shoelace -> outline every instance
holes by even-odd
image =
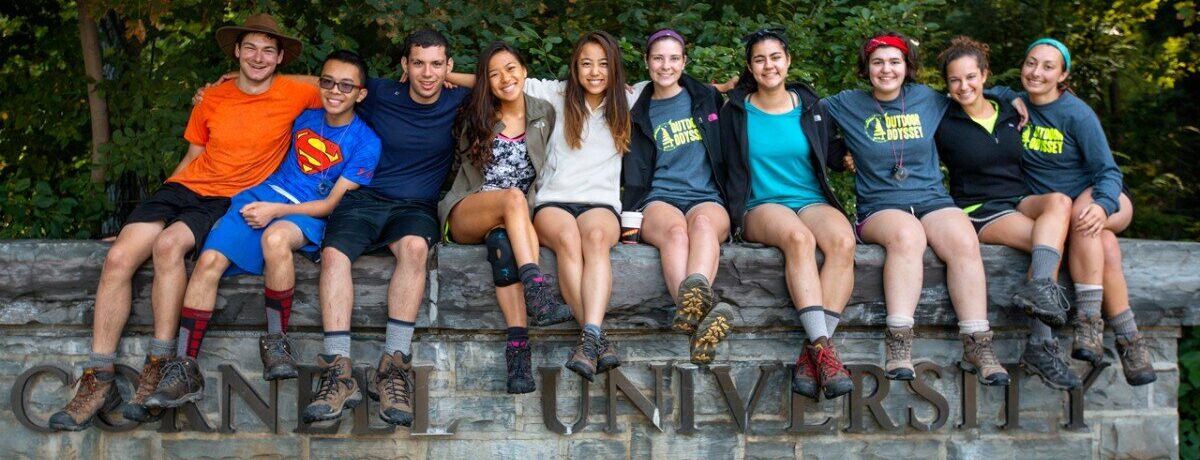
[[[160,386],[165,386],[169,387],[174,386],[181,380],[187,388],[191,386],[191,377],[187,375],[186,368],[186,361],[182,360],[173,360],[168,362],[164,365],[162,370],[163,376],[160,382]]]
[[[817,357],[817,364],[823,375],[830,376],[839,374],[843,368],[842,363],[837,359],[836,354],[832,352],[829,348],[822,348],[818,350]]]
[[[156,380],[155,377],[161,376],[161,372],[163,360],[153,360],[145,366],[140,376],[138,386],[135,392],[135,397],[140,396],[143,398],[154,392],[161,378]]]
[[[337,388],[341,375],[341,370],[338,366],[331,366],[326,368],[321,377],[317,393],[314,400],[323,400],[329,398]]]
[[[1053,341],[1047,341],[1043,346],[1050,360],[1053,372],[1057,374],[1066,374],[1069,370],[1069,366],[1061,359],[1059,359],[1059,348],[1057,342]]]
[[[999,360],[995,355],[993,347],[991,345],[992,339],[988,338],[986,339],[980,339],[974,342],[976,355],[979,359],[981,365],[986,366],[1000,366]]]
[[[269,339],[265,341],[267,356],[273,359],[280,359],[290,356],[287,351],[288,339],[284,338],[278,339]]]
[[[543,315],[549,312],[554,301],[553,296],[547,280],[541,283],[534,283],[530,286],[532,305],[537,316]]]
[[[389,363],[387,367],[379,378],[383,379],[384,383],[384,391],[390,400],[395,400],[406,405],[410,403],[410,397],[407,390],[413,386],[410,376],[396,365]]]
[[[1047,305],[1054,305],[1060,307],[1063,305],[1060,301],[1059,297],[1060,295],[1065,302],[1065,295],[1060,289],[1057,283],[1049,282],[1050,283],[1039,284],[1035,286],[1035,296],[1038,302]]]
[[[594,360],[599,356],[599,352],[602,347],[601,339],[585,332],[582,336],[583,351],[590,359]]]
[[[77,412],[85,403],[85,399],[91,399],[84,397],[96,393],[96,388],[98,384],[97,379],[94,373],[85,373],[76,384],[76,391],[75,396],[68,404],[65,409],[66,412]]]
[[[885,340],[888,358],[895,359],[907,359],[911,351],[911,335],[902,333],[894,335],[888,333],[887,337],[892,340]]]
[[[531,377],[531,360],[527,358],[531,355],[531,351],[529,347],[518,347],[507,350],[510,352],[505,354],[508,359],[508,378],[519,377]]]

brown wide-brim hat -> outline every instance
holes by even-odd
[[[278,38],[284,54],[280,65],[286,65],[298,58],[302,50],[302,43],[296,38],[280,33],[278,25],[274,18],[267,14],[258,14],[248,17],[243,26],[228,26],[217,29],[216,38],[220,47],[229,57],[235,57],[235,49],[237,45],[237,37],[244,32],[263,33]]]

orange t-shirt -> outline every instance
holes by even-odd
[[[237,88],[235,80],[230,80],[207,90],[201,103],[193,109],[184,136],[189,143],[202,146],[206,149],[179,173],[166,180],[181,184],[199,195],[228,197],[259,183],[276,170],[289,149],[292,123],[305,109],[322,107],[318,89],[313,86],[277,75],[268,91],[257,95],[247,95]]]

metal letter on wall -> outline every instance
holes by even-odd
[[[606,373],[607,389],[607,424],[606,431],[610,433],[619,433],[616,410],[618,393],[623,393],[643,415],[650,418],[651,422],[659,431],[663,431],[660,409],[664,407],[664,393],[662,389],[664,371],[668,366],[664,364],[655,364],[650,366],[654,374],[653,385],[654,403],[645,397],[619,369],[612,369]]]
[[[353,422],[351,435],[392,434],[396,428],[390,424],[380,427],[371,426],[371,420],[379,417],[373,416],[376,412],[369,409],[373,398],[369,397],[372,387],[368,385],[371,380],[368,376],[373,374],[376,370],[365,367],[361,367],[352,370],[352,376],[356,379],[361,392],[365,393],[360,403],[352,409]],[[414,415],[417,407],[414,405]]]
[[[888,395],[890,388],[890,381],[885,378],[884,371],[880,366],[865,364],[849,364],[844,366],[850,371],[854,385],[854,389],[850,395],[848,414],[850,421],[847,432],[856,433],[866,432],[863,421],[864,412],[869,411],[882,429],[892,431],[899,428],[890,418],[882,406],[881,401]],[[868,375],[872,377],[876,383],[876,390],[870,395],[865,397],[865,380]]]
[[[1004,430],[1020,430],[1020,387],[1019,383],[1023,377],[1023,373],[1021,367],[1017,364],[1007,364],[1005,367],[1009,373],[1010,383],[1005,394],[1005,408],[1004,412],[1005,422],[1000,428]]]
[[[915,373],[915,379],[909,382],[910,389],[920,397],[933,405],[935,412],[934,420],[928,424],[921,421],[917,418],[915,408],[909,407],[908,411],[909,425],[919,431],[935,431],[944,426],[949,416],[949,406],[946,398],[925,382],[923,377],[926,372],[932,372],[939,380],[942,376],[942,366],[926,361],[917,363],[914,367]]]
[[[279,380],[274,380],[269,382],[269,402],[264,399],[245,379],[232,365],[222,364],[217,367],[222,378],[220,408],[221,412],[221,421],[219,431],[223,433],[233,433],[237,431],[235,424],[235,411],[232,405],[233,394],[237,394],[248,406],[252,413],[267,426],[269,432],[278,434],[278,388]]]
[[[815,400],[798,394],[792,391],[784,391],[787,406],[791,408],[789,415],[790,425],[787,429],[787,433],[824,434],[830,434],[834,432],[836,428],[836,424],[833,417],[827,417],[823,422],[813,425],[806,424],[805,419],[805,412],[807,407],[811,404],[817,404],[820,400]],[[785,367],[786,371],[786,375],[792,375],[794,371],[794,364],[790,364]]]
[[[414,424],[409,434],[416,436],[449,436],[454,435],[461,420],[455,417],[447,426],[431,427],[430,417],[429,388],[429,377],[434,368],[430,365],[419,365],[413,367],[414,377]],[[382,432],[376,429],[376,433]],[[389,429],[388,434],[393,430]],[[364,427],[368,425],[362,423]],[[356,424],[356,429],[360,426]]]
[[[558,418],[557,409],[557,384],[562,366],[542,366],[537,369],[542,377],[542,403],[544,423],[548,429],[555,433],[566,435],[581,431],[587,424],[587,417],[589,410],[589,382],[580,377],[579,413],[575,421],[568,425],[563,424]]]
[[[961,400],[963,419],[957,428],[964,429],[969,429],[978,428],[978,389],[979,385],[977,379],[971,374],[965,371],[960,371],[960,385],[962,396]],[[1019,381],[1013,380],[1010,375],[1010,386],[1019,386]]]
[[[1084,377],[1081,386],[1068,392],[1069,398],[1068,402],[1069,410],[1069,421],[1065,426],[1068,430],[1083,431],[1089,429],[1084,420],[1085,394],[1095,382],[1102,371],[1111,365],[1111,362],[1103,361],[1099,365],[1091,367],[1091,369]]]
[[[49,375],[58,380],[65,386],[69,386],[71,382],[70,374],[58,367],[50,365],[39,365],[25,371],[18,376],[10,392],[10,405],[18,422],[29,430],[39,433],[52,433],[56,431],[44,426],[38,425],[29,418],[26,402],[29,401],[33,386],[32,382],[34,377],[45,374]]]
[[[207,419],[194,403],[189,402],[178,408],[164,410],[158,431],[160,433],[176,433],[182,430],[206,433],[215,431],[207,421]],[[184,424],[182,428],[176,425],[177,415],[180,411],[184,416]]]
[[[675,364],[680,376],[679,403],[680,408],[679,425],[676,432],[680,434],[694,434],[697,430],[695,423],[695,394],[694,385],[697,366],[691,363]]]
[[[749,396],[748,402],[744,402],[738,393],[734,382],[730,374],[730,365],[716,365],[710,366],[710,371],[714,374],[721,389],[728,407],[739,433],[751,433],[751,420],[754,410],[762,396],[763,390],[772,372],[781,366],[777,363],[760,365],[760,374]]]
[[[98,430],[115,433],[130,431],[138,427],[141,423],[131,420],[127,420],[122,423],[115,423],[108,413],[102,412],[98,412],[95,423]],[[138,383],[140,379],[140,373],[131,367],[123,364],[116,364],[114,367],[117,376],[126,379],[130,384],[132,389],[136,389]],[[163,411],[159,409],[160,416]],[[122,399],[122,405],[125,400]]]

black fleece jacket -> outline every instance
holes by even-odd
[[[1015,197],[1029,194],[1022,171],[1022,161],[1024,149],[1018,128],[1020,117],[1010,103],[988,97],[998,103],[999,113],[992,133],[975,121],[956,103],[951,103],[935,134],[935,139],[939,155],[949,172],[950,185],[949,191],[958,206],[964,207],[990,200]]]
[[[727,178],[724,188],[726,192],[726,202],[735,231],[742,229],[749,195],[750,181],[748,161],[749,147],[747,136],[747,113],[745,108],[747,93],[740,89],[735,89],[728,94],[729,98],[720,111],[720,122],[727,174]],[[838,133],[836,124],[812,88],[802,83],[787,84],[787,89],[797,95],[802,107],[800,126],[811,146],[810,160],[820,182],[821,189],[828,203],[845,212],[828,182],[827,166],[842,169],[842,158],[846,153],[846,147]]]
[[[622,205],[625,210],[633,210],[651,189],[658,154],[653,134],[654,127],[649,117],[649,108],[653,90],[652,85],[647,85],[631,109],[631,120],[632,124],[630,150],[622,157]],[[729,200],[723,189],[725,171],[720,130],[717,120],[718,110],[722,102],[721,94],[709,85],[684,74],[679,81],[684,91],[688,92],[692,102],[692,118],[700,131],[718,192],[723,200]]]

